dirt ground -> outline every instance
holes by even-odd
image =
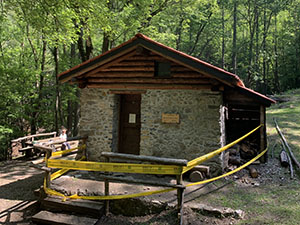
[[[43,173],[34,168],[28,166],[31,161],[16,160],[12,161],[0,162],[0,224],[30,224],[30,217],[34,212],[36,208],[36,203],[35,205],[36,198],[33,193],[34,190],[38,188],[42,185]]]
[[[16,161],[0,162],[0,224],[31,224],[30,218],[38,209],[33,191],[42,185],[43,177],[43,172],[29,166],[31,161],[14,160]],[[185,191],[185,207],[183,217],[186,224],[236,224],[239,219],[231,218],[220,218],[208,215],[203,215],[189,207],[190,204],[201,201],[201,197],[213,194],[224,188],[229,184],[234,182],[237,186],[246,187],[260,186],[267,183],[282,184],[286,184],[290,179],[286,169],[281,167],[277,158],[269,158],[268,163],[255,166],[261,174],[265,174],[255,179],[250,177],[248,171],[244,170],[222,180],[221,184],[210,183],[202,186],[192,186]],[[67,194],[72,194],[76,193],[84,195],[88,195],[101,194],[103,187],[99,186],[96,173],[78,172],[71,172],[53,181],[53,188],[61,191]],[[121,215],[110,215],[102,217],[97,224],[125,224],[154,224],[177,224],[176,211],[173,207],[160,213],[143,216],[128,217]],[[117,183],[111,186],[111,194],[126,194],[160,189],[157,187],[147,187],[139,185],[121,185]],[[166,202],[171,205],[176,205],[176,191],[145,197],[146,200],[153,201]],[[169,179],[170,182],[174,182],[170,176],[163,179]],[[208,201],[203,203],[209,205]]]

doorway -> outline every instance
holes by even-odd
[[[140,141],[141,119],[141,94],[121,94],[120,97],[120,109],[119,132],[119,143],[118,152],[121,153],[132,154],[139,155],[140,151]]]

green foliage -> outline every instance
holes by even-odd
[[[57,82],[57,74],[127,40],[140,31],[155,40],[220,67],[232,71],[233,33],[233,8],[235,1],[237,5],[236,46],[237,50],[237,73],[248,86],[264,93],[271,93],[281,91],[300,86],[300,0],[228,0],[224,1],[210,0],[61,0],[54,1],[47,0],[9,0],[0,2],[0,83],[1,87],[0,98],[0,125],[14,132],[2,132],[2,138],[14,137],[35,131],[40,128],[48,130],[56,130],[62,125],[68,125],[74,135],[76,131],[78,112],[78,92],[76,87],[68,85],[62,85]]]

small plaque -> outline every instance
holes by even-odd
[[[168,114],[162,113],[162,123],[175,124],[179,124],[179,114]]]
[[[129,116],[129,123],[136,123],[136,114],[134,114],[130,113]]]

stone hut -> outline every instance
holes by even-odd
[[[99,160],[101,152],[105,151],[176,158],[182,158],[190,160],[216,149],[250,131],[261,123],[265,124],[265,109],[274,101],[265,96],[245,87],[243,83],[238,76],[229,72],[157,42],[141,34],[137,34],[132,39],[109,51],[59,74],[59,79],[62,83],[67,82],[78,85],[81,91],[80,102],[81,115],[79,129],[80,135],[89,135],[88,145],[89,160]],[[258,153],[266,147],[266,131],[265,126],[251,138]],[[207,163],[216,168],[224,167],[224,162],[221,156]]]

